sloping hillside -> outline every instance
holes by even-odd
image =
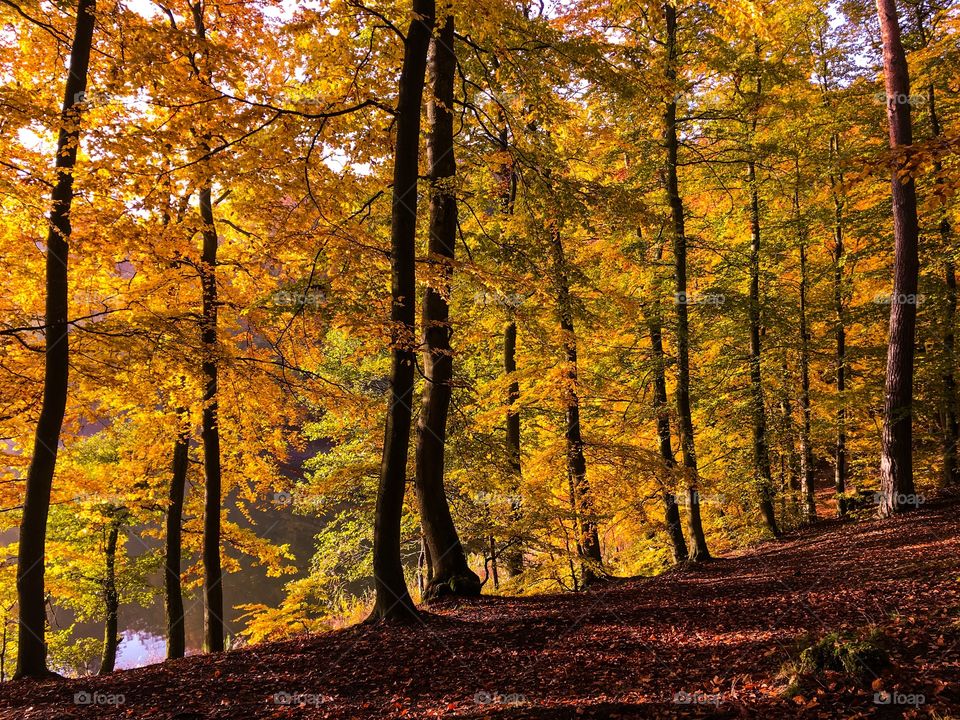
[[[941,502],[906,518],[843,523],[830,521],[735,557],[722,558],[699,570],[682,569],[651,579],[616,581],[585,594],[485,599],[437,609],[418,627],[364,626],[221,654],[187,659],[96,678],[56,682],[17,682],[0,686],[0,718],[109,718],[245,720],[252,718],[449,718],[870,717],[949,717],[960,709],[960,506]],[[796,655],[804,634],[814,639],[836,631],[853,641],[866,635],[873,626],[892,663],[859,683],[842,672],[819,672],[789,694],[777,672]]]

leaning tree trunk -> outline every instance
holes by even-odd
[[[919,263],[918,256],[918,225],[915,187],[913,177],[900,178],[900,158],[894,158],[891,181],[895,252],[886,377],[881,464],[881,496],[879,515],[886,516],[916,507],[911,498],[914,492],[912,460],[912,407],[913,369]],[[890,147],[896,154],[913,143],[909,100],[910,90],[906,58],[900,39],[900,31],[895,0],[876,0],[882,36]]]
[[[67,400],[69,365],[68,316],[68,247],[71,234],[70,212],[74,195],[73,177],[80,137],[81,103],[85,90],[95,22],[95,0],[78,0],[75,29],[67,75],[55,161],[57,178],[51,194],[51,207],[46,247],[45,368],[42,403],[36,431],[32,460],[27,474],[19,539],[17,581],[19,623],[16,677],[41,677],[49,674],[46,665],[46,602],[44,585],[46,526],[57,453]]]
[[[943,483],[948,486],[960,485],[960,467],[958,463],[957,450],[960,439],[960,420],[958,422],[956,381],[954,372],[955,354],[954,328],[957,305],[957,284],[954,263],[949,259],[944,263],[945,305],[941,343],[943,352],[942,445],[943,466],[942,471]],[[941,206],[941,218],[939,224],[939,231],[942,252],[949,258],[951,251],[952,230],[945,208]],[[928,105],[933,139],[941,135],[934,84],[928,86]],[[941,160],[937,158],[933,165],[936,182],[940,187],[945,181]]]
[[[448,302],[458,228],[458,212],[455,188],[456,164],[454,151],[453,108],[456,59],[454,48],[454,16],[448,15],[432,45],[429,65],[433,92],[428,106],[429,134],[427,154],[431,185],[428,260],[436,265],[437,287],[428,286],[423,300],[422,317],[424,377],[425,383],[417,432],[415,482],[424,535],[434,562],[433,576],[423,598],[428,601],[446,595],[480,595],[481,580],[469,567],[449,509],[444,486],[444,462],[448,414],[452,391],[453,361],[450,343],[451,327]]]
[[[167,628],[167,659],[183,658],[185,651],[185,638],[184,609],[181,584],[182,536],[182,518],[188,466],[189,434],[188,429],[181,429],[178,433],[173,452],[172,473],[170,481],[166,522],[164,563],[165,591],[165,605]],[[182,419],[182,413],[178,412],[178,419]]]
[[[750,340],[750,371],[753,430],[754,471],[758,482],[759,506],[764,522],[775,538],[780,536],[773,504],[774,494],[767,438],[765,405],[761,369],[761,327],[759,281],[759,262],[761,235],[759,212],[759,199],[755,163],[751,160],[748,164],[748,181],[751,202],[750,209],[751,231],[749,305]]]
[[[98,674],[104,675],[113,672],[115,665],[119,639],[118,617],[119,607],[119,596],[116,581],[116,556],[121,519],[119,509],[115,508],[108,529],[108,534],[105,552],[104,598],[105,612],[105,629],[100,668]]]
[[[420,120],[427,56],[434,22],[435,0],[412,0],[413,15],[404,43],[404,58],[399,84],[394,162],[391,234],[391,266],[392,278],[390,403],[387,412],[382,459],[374,522],[373,563],[376,598],[370,620],[416,620],[418,614],[406,586],[401,555],[400,537],[413,401],[416,342],[416,275],[415,266]]]
[[[709,561],[710,557],[701,520],[699,482],[690,394],[689,349],[689,324],[687,298],[687,249],[683,201],[679,191],[678,160],[677,103],[673,98],[667,105],[664,117],[664,141],[666,153],[666,185],[673,226],[673,249],[675,269],[675,304],[677,315],[677,383],[676,394],[680,441],[686,484],[686,502],[688,510],[689,560],[696,562]],[[665,3],[664,10],[666,23],[667,79],[674,87],[677,79],[677,17],[675,4]]]
[[[602,570],[602,558],[598,531],[588,479],[580,421],[580,408],[578,390],[578,351],[564,250],[559,230],[553,229],[551,233],[554,278],[560,327],[564,344],[568,386],[565,391],[567,464],[568,476],[571,484],[574,512],[579,528],[578,548],[581,556],[581,566],[582,586],[586,587],[598,579]]]
[[[798,224],[800,264],[799,312],[801,393],[800,400],[802,419],[800,438],[800,472],[803,520],[808,523],[814,522],[817,517],[815,498],[815,484],[814,461],[811,439],[811,425],[810,376],[809,372],[810,354],[810,337],[807,314],[808,267],[806,253],[807,233],[806,226],[800,212],[799,191],[799,179],[794,194],[794,209]]]

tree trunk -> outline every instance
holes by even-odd
[[[879,514],[884,517],[913,508],[914,485],[912,463],[912,408],[913,370],[919,261],[918,256],[918,228],[915,185],[911,176],[901,181],[896,163],[892,170],[892,199],[895,252],[885,393],[881,464],[881,498]],[[895,0],[876,0],[883,42],[884,69],[890,146],[895,153],[912,144],[912,133],[909,98],[910,93],[908,69],[902,44]]]
[[[434,576],[427,588],[423,599],[430,600],[447,595],[479,596],[481,589],[480,579],[469,567],[451,515],[444,488],[444,461],[448,412],[452,393],[453,360],[450,342],[451,330],[448,302],[458,228],[455,182],[456,172],[453,126],[454,79],[456,64],[453,15],[448,15],[431,46],[429,68],[433,90],[428,107],[429,134],[427,154],[431,185],[428,251],[429,262],[436,264],[437,287],[428,286],[423,300],[422,317],[424,378],[425,382],[417,431],[416,458],[416,487],[424,533],[434,564]]]
[[[119,516],[119,509],[114,509],[115,515],[112,519],[108,528],[108,535],[105,553],[104,599],[105,607],[105,630],[101,661],[98,674],[103,675],[113,672],[119,643],[118,623],[119,597],[116,582],[116,554],[121,520]]]
[[[801,449],[800,462],[801,493],[803,500],[803,517],[805,522],[810,523],[818,519],[815,500],[815,472],[811,438],[811,412],[809,367],[810,357],[810,335],[808,326],[807,309],[808,269],[807,263],[806,248],[807,237],[806,227],[800,213],[799,192],[797,187],[794,194],[794,207],[798,223],[800,266],[800,358],[801,390],[800,401],[802,417],[800,440]]]
[[[182,429],[178,434],[174,447],[171,478],[166,519],[164,567],[165,583],[165,605],[167,624],[167,659],[183,658],[185,651],[184,607],[181,587],[182,533],[182,517],[188,465],[189,437],[188,430]]]
[[[390,385],[391,395],[385,426],[385,435],[374,523],[373,564],[376,600],[369,620],[414,620],[419,615],[409,595],[404,576],[400,545],[400,537],[413,401],[416,342],[416,271],[415,267],[418,175],[421,108],[428,51],[434,22],[435,0],[412,0],[413,15],[404,43],[404,59],[399,83],[394,164],[391,233],[392,308],[391,313],[392,332]]]
[[[845,396],[846,374],[846,340],[843,298],[844,246],[843,202],[835,188],[833,195],[834,203],[834,299],[836,352],[835,361],[835,379],[838,404],[836,416],[835,471],[835,492],[837,499],[837,516],[844,517],[847,511],[845,498],[847,473],[846,442],[845,423],[846,419]],[[834,135],[832,141],[837,159],[839,156],[839,136]],[[843,185],[843,178],[841,174],[839,184]]]
[[[202,342],[204,353],[202,372],[205,384],[204,389],[201,436],[204,453],[204,472],[205,476],[203,549],[204,579],[204,646],[209,653],[224,650],[223,593],[222,589],[221,546],[222,481],[218,413],[218,358],[217,335],[218,312],[216,272],[218,241],[212,210],[211,189],[209,185],[199,191],[201,217],[203,224],[203,249],[201,259],[202,303]]]
[[[46,528],[53,479],[67,398],[69,367],[68,312],[68,249],[71,232],[70,214],[74,195],[73,176],[80,136],[81,100],[85,91],[95,22],[95,0],[78,0],[76,21],[62,108],[55,163],[57,179],[51,194],[51,206],[46,247],[45,368],[42,403],[36,431],[32,460],[27,474],[19,539],[17,578],[19,623],[16,677],[42,677],[50,674],[46,667],[46,603],[44,583]]]
[[[666,160],[666,185],[673,225],[673,248],[675,268],[675,304],[677,315],[677,407],[682,456],[686,482],[686,497],[688,509],[689,560],[696,562],[709,561],[710,555],[702,526],[698,485],[699,481],[690,398],[689,349],[689,324],[687,298],[686,243],[683,201],[679,192],[678,167],[678,140],[676,115],[677,105],[674,99],[667,104],[664,117]],[[675,4],[665,3],[667,63],[666,75],[673,91],[677,76],[677,18]]]
[[[943,364],[942,378],[943,388],[942,432],[943,460],[942,477],[944,485],[953,486],[960,484],[960,466],[958,466],[957,449],[960,438],[960,425],[958,421],[956,383],[954,372],[955,354],[954,328],[957,304],[957,284],[954,264],[950,259],[944,263],[945,303],[942,338]],[[941,249],[948,257],[951,250],[952,231],[945,207],[941,207],[939,230]],[[930,84],[928,91],[928,107],[930,116],[932,136],[937,139],[941,133],[934,85]],[[938,186],[945,182],[941,160],[936,158],[933,165],[935,179]]]
[[[650,337],[654,366],[654,388],[653,399],[656,418],[660,453],[667,471],[671,476],[677,464],[672,448],[666,386],[664,354],[661,325],[654,319],[650,324]],[[663,495],[664,516],[667,532],[671,542],[674,562],[679,563],[687,561],[689,556],[683,533],[678,505],[675,496],[671,490],[664,490]]]
[[[761,327],[759,281],[759,262],[761,235],[758,192],[755,163],[751,160],[748,164],[748,181],[751,203],[750,208],[751,230],[749,308],[750,336],[750,370],[753,431],[754,471],[758,482],[759,506],[764,522],[775,538],[780,536],[773,505],[774,493],[767,438],[765,403],[761,371]]]
[[[508,409],[506,419],[506,445],[509,470],[514,480],[514,497],[510,499],[513,523],[519,523],[522,518],[522,510],[519,494],[522,469],[521,464],[521,427],[519,410],[517,406],[519,398],[519,384],[516,378],[516,357],[517,325],[515,320],[510,319],[504,329],[504,346],[503,367],[505,376],[509,379],[507,394]],[[510,545],[504,552],[504,563],[511,577],[515,577],[523,572],[523,553],[522,538],[515,534],[510,540]]]
[[[558,312],[566,359],[568,387],[566,394],[566,436],[568,476],[571,483],[575,514],[581,531],[578,543],[581,559],[582,586],[587,586],[598,579],[602,571],[602,559],[598,530],[588,480],[580,422],[580,409],[578,393],[578,362],[576,334],[572,311],[564,250],[559,230],[554,229],[551,233],[553,257],[553,270],[556,286]]]

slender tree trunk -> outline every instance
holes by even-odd
[[[76,21],[62,108],[55,163],[57,178],[52,192],[46,248],[45,367],[42,404],[37,426],[32,459],[27,475],[19,537],[17,581],[19,623],[16,677],[42,677],[50,674],[46,667],[46,603],[44,583],[46,531],[52,485],[67,398],[69,369],[68,296],[68,249],[71,232],[70,214],[74,195],[73,176],[80,136],[81,100],[85,91],[95,20],[95,0],[78,0]]]
[[[217,262],[218,238],[213,216],[210,185],[199,192],[201,217],[203,224],[203,249],[201,259],[202,303],[202,343],[204,350],[202,373],[205,384],[204,388],[201,436],[204,452],[204,528],[202,553],[204,569],[204,646],[209,653],[224,650],[223,592],[222,588],[221,547],[222,482],[218,409],[218,356],[217,335],[218,311],[216,266]]]
[[[838,405],[836,413],[835,476],[835,492],[837,499],[837,516],[844,517],[847,511],[845,498],[847,473],[846,440],[846,339],[843,294],[843,280],[845,255],[844,237],[843,202],[835,189],[834,194],[834,299],[836,352],[835,361],[835,379]],[[839,154],[839,136],[835,135],[832,140],[837,154]],[[842,175],[840,181],[841,186],[843,182]]]
[[[429,67],[433,92],[428,106],[429,134],[427,154],[431,183],[430,210],[429,261],[437,265],[438,287],[427,286],[422,307],[423,356],[425,383],[417,432],[416,459],[416,487],[424,533],[434,561],[434,576],[423,598],[429,600],[446,595],[479,595],[481,588],[480,579],[468,566],[465,554],[451,515],[444,488],[444,460],[448,412],[452,393],[453,359],[450,343],[451,329],[448,302],[458,228],[456,195],[454,185],[456,175],[453,124],[454,79],[456,68],[454,18],[452,14],[446,17],[436,38],[432,41]]]
[[[167,659],[183,658],[185,651],[184,607],[181,586],[182,534],[182,517],[188,465],[189,433],[188,429],[180,429],[174,446],[171,481],[169,488],[168,506],[166,520],[164,565],[165,585],[165,605],[167,625]]]
[[[519,384],[516,378],[516,359],[517,325],[515,319],[510,319],[504,329],[504,351],[503,362],[504,374],[509,380],[507,391],[508,409],[506,419],[506,445],[509,470],[514,479],[514,496],[511,500],[512,519],[515,525],[522,520],[522,509],[519,495],[521,476],[521,427],[519,410],[517,406],[519,399]],[[504,553],[504,562],[511,577],[515,577],[523,572],[523,553],[522,538],[516,534],[511,538],[509,547]]]
[[[556,286],[558,311],[566,358],[568,386],[566,394],[566,434],[568,475],[571,481],[575,515],[581,528],[578,544],[582,561],[582,586],[586,586],[597,580],[602,570],[602,558],[597,523],[594,514],[593,501],[589,486],[580,422],[580,408],[578,392],[578,356],[576,334],[570,297],[565,255],[559,230],[554,229],[552,233],[553,269]]]
[[[957,448],[960,441],[960,425],[957,414],[957,394],[954,370],[955,356],[954,329],[957,305],[957,285],[954,263],[948,259],[944,264],[945,306],[942,339],[943,362],[942,381],[943,385],[942,414],[943,427],[942,450],[943,463],[942,476],[944,485],[953,486],[960,484],[960,465],[958,465]],[[945,208],[941,206],[941,218],[938,225],[942,251],[950,258],[952,230]],[[931,123],[932,136],[937,139],[941,133],[934,84],[928,86],[928,106]],[[938,157],[934,162],[934,174],[938,186],[945,182],[942,164]]]
[[[427,57],[435,15],[435,0],[412,0],[413,16],[404,41],[404,59],[399,83],[394,164],[391,233],[392,308],[391,312],[392,334],[390,386],[391,396],[386,419],[383,452],[374,522],[373,565],[376,594],[376,601],[369,620],[413,620],[419,615],[409,595],[404,576],[400,545],[400,535],[412,413],[416,344],[416,271],[415,264],[420,121]]]
[[[201,277],[202,299],[201,340],[203,355],[201,369],[204,385],[201,437],[204,454],[204,525],[202,551],[204,571],[204,649],[208,652],[224,651],[224,625],[221,553],[222,478],[218,410],[218,374],[219,360],[218,337],[217,258],[219,241],[213,213],[211,182],[208,178],[199,191],[199,210],[202,227]],[[206,39],[203,4],[199,0],[191,4],[196,37],[202,47]],[[207,150],[205,139],[203,147]]]
[[[675,269],[675,304],[677,315],[677,384],[676,393],[681,452],[686,483],[686,501],[688,512],[689,560],[696,562],[709,561],[710,557],[702,525],[698,485],[699,481],[690,395],[689,350],[689,326],[687,296],[687,250],[683,201],[679,191],[678,166],[677,103],[672,99],[667,105],[664,117],[664,141],[666,153],[666,185],[673,225],[673,246]],[[673,87],[677,78],[677,18],[675,5],[668,2],[664,6],[666,24],[667,78]]]
[[[659,450],[668,473],[672,474],[677,464],[672,448],[666,385],[664,354],[661,325],[657,320],[651,320],[650,325],[650,337],[654,366],[654,388],[653,399],[656,416]],[[689,556],[683,533],[679,510],[675,495],[669,490],[665,490],[663,494],[664,515],[667,532],[671,542],[674,562],[679,563],[687,561]]]
[[[808,325],[807,308],[808,270],[806,250],[807,235],[805,225],[800,214],[799,189],[794,192],[794,207],[798,221],[800,264],[800,359],[801,389],[800,400],[802,419],[800,442],[801,448],[800,461],[801,492],[803,500],[803,517],[805,522],[810,523],[818,519],[815,500],[815,483],[814,460],[811,439],[811,411],[809,366],[810,360],[810,334]]]
[[[751,232],[749,308],[750,336],[750,368],[753,427],[754,470],[758,483],[760,511],[766,525],[774,537],[779,537],[780,533],[776,520],[773,503],[775,493],[773,485],[768,447],[765,405],[761,369],[761,327],[759,281],[759,262],[761,235],[758,191],[755,164],[752,160],[748,164],[748,180],[751,204],[750,208]]]
[[[110,522],[105,553],[104,601],[105,607],[105,631],[100,668],[98,674],[103,675],[113,672],[119,643],[118,621],[119,597],[116,582],[116,556],[121,519],[119,515],[119,509],[114,509],[115,515]]]
[[[903,182],[894,164],[891,180],[895,252],[885,393],[881,464],[881,498],[879,514],[885,517],[915,507],[911,497],[914,492],[912,460],[912,409],[913,369],[919,263],[918,258],[918,223],[914,180],[908,176]],[[884,69],[890,144],[894,153],[912,144],[912,132],[909,101],[910,89],[906,58],[900,39],[900,31],[895,0],[876,0],[883,42]]]

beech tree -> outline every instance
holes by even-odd
[[[46,250],[45,368],[42,407],[36,431],[32,460],[27,475],[20,529],[17,580],[19,616],[16,677],[41,677],[47,674],[45,637],[47,604],[44,587],[46,526],[61,430],[67,401],[69,366],[68,269],[71,228],[70,216],[74,195],[74,170],[77,161],[88,69],[96,20],[96,0],[77,0],[76,22],[67,73],[56,154],[56,183],[52,190]]]

